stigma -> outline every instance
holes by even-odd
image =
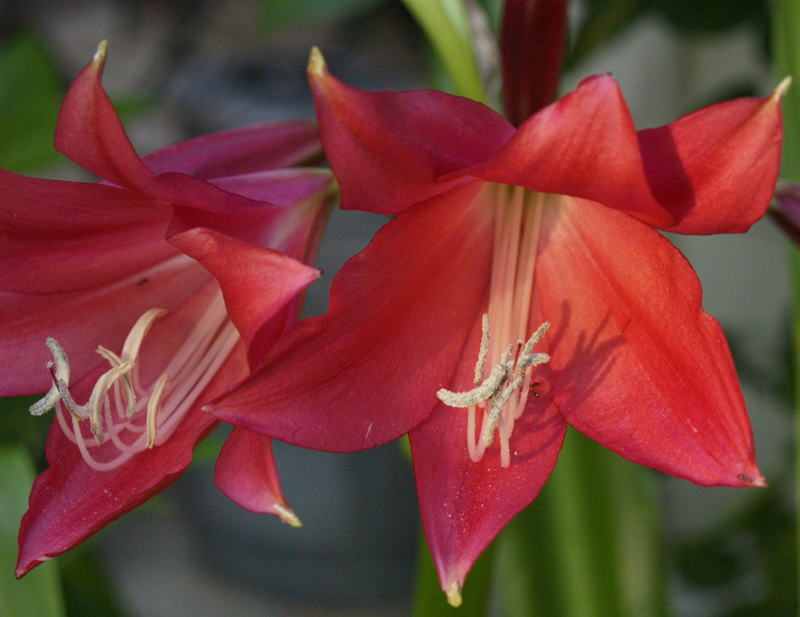
[[[168,360],[158,376],[143,384],[139,373],[143,363],[142,345],[152,325],[167,314],[166,310],[158,308],[148,310],[138,319],[130,331],[119,354],[99,345],[97,352],[109,366],[96,381],[86,402],[79,405],[70,389],[70,367],[66,351],[54,338],[48,338],[46,343],[54,359],[47,364],[53,384],[45,396],[30,407],[30,414],[39,416],[53,409],[63,432],[78,448],[85,462],[97,471],[107,471],[118,467],[135,455],[163,444],[174,432],[238,341],[238,334],[227,317],[221,293],[217,292],[189,334]]]
[[[507,468],[510,464],[510,450],[509,441],[514,421],[520,417],[527,403],[530,386],[532,368],[550,360],[549,354],[534,353],[533,349],[542,338],[549,327],[549,322],[543,323],[524,344],[509,344],[499,362],[492,370],[487,378],[483,379],[490,340],[489,314],[484,314],[482,320],[482,335],[474,381],[475,389],[463,392],[452,392],[446,389],[440,389],[436,396],[448,406],[468,409],[468,448],[471,459],[476,462],[481,460],[485,451],[494,441],[495,430],[499,428],[501,448],[501,465]],[[484,414],[480,437],[476,443],[473,439],[476,422],[475,416],[477,407],[483,408]],[[521,348],[512,361],[515,348],[521,345]]]

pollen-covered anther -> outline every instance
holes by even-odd
[[[516,345],[512,344],[507,347],[500,360],[485,380],[482,380],[489,348],[490,330],[488,316],[484,314],[482,322],[482,335],[474,381],[476,387],[466,392],[454,392],[441,388],[436,395],[445,405],[469,409],[468,445],[471,458],[476,462],[481,459],[485,449],[492,445],[495,432],[504,412],[509,415],[508,422],[513,426],[514,419],[510,414],[516,414],[516,404],[510,404],[513,395],[525,385],[527,371],[533,367],[550,361],[549,355],[544,353],[534,353],[533,349],[542,338],[549,327],[549,322],[544,322],[522,347],[515,361],[510,360]],[[479,405],[484,408],[484,421],[478,445],[473,443],[475,407]],[[500,430],[501,439],[507,442],[509,435]],[[509,466],[505,454],[502,458],[502,466]],[[508,449],[505,442],[502,449],[504,454]]]

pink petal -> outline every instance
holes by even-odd
[[[70,87],[59,115],[55,138],[55,147],[66,156],[94,174],[119,186],[130,188],[136,188],[150,183],[155,175],[140,161],[129,141],[119,118],[101,84],[101,79],[105,58],[105,43],[101,45],[93,60],[79,74]]]
[[[216,462],[214,480],[217,487],[238,505],[252,512],[274,514],[296,526],[299,522],[285,501],[280,485],[276,466],[272,453],[271,438],[236,427],[226,441]]]
[[[500,42],[503,65],[503,82],[505,114],[514,125],[519,125],[530,116],[556,99],[563,54],[566,48],[566,20],[567,0],[507,0],[505,4],[502,33]]]
[[[283,337],[263,360],[264,369],[230,394],[208,406],[219,418],[295,445],[330,451],[354,451],[385,443],[405,433],[429,415],[437,402],[435,391],[449,383],[486,291],[490,268],[492,232],[491,217],[483,215],[482,186],[474,182],[403,213],[382,228],[364,251],[349,261],[333,281],[329,311],[324,316],[302,320]]]
[[[169,207],[133,191],[100,185],[29,178],[0,170],[0,290],[21,293],[53,293],[75,291],[109,283],[146,269],[172,256],[177,252],[162,240],[171,214]]]
[[[316,124],[303,120],[291,120],[283,122],[240,128],[206,135],[178,143],[143,157],[144,164],[155,173],[170,171],[182,173],[203,179],[221,178],[294,166],[322,153]]]
[[[14,362],[0,363],[0,395],[7,396],[45,392],[53,384],[45,365],[53,358],[45,344],[47,336],[55,338],[68,354],[73,380],[77,380],[103,361],[95,350],[99,344],[112,349],[120,348],[130,328],[145,311],[158,307],[173,310],[200,289],[210,278],[208,273],[187,257],[180,255],[166,262],[94,289],[56,294],[32,295],[0,293],[0,357],[14,358]]]
[[[566,421],[591,438],[628,459],[701,484],[739,486],[764,484],[755,463],[752,433],[731,356],[719,324],[702,310],[701,285],[690,265],[671,243],[656,231],[622,213],[587,201],[562,197],[560,205],[546,211],[535,282],[544,317],[553,324],[548,333],[553,396]]]
[[[628,110],[615,81],[609,75],[584,79],[577,90],[536,114],[521,127],[503,150],[483,165],[442,178],[446,180],[466,172],[490,181],[522,186],[539,191],[585,198],[628,213],[653,226],[686,233],[712,233],[744,230],[765,211],[778,169],[780,145],[780,119],[777,96],[765,100],[743,99],[707,108],[660,129],[636,133]]]
[[[501,116],[489,108],[473,101],[435,91],[423,90],[411,92],[364,92],[345,86],[329,74],[317,51],[309,66],[309,75],[315,99],[324,149],[341,188],[343,208],[386,214],[397,214],[416,203],[442,193],[463,180],[459,178],[448,182],[436,182],[435,178],[445,173],[481,162],[497,151],[513,135],[513,127]]]
[[[319,271],[273,249],[255,246],[206,228],[197,228],[171,236],[170,242],[196,260],[216,278],[222,290],[228,314],[248,348],[250,357],[254,354],[263,355],[272,345],[277,337],[275,328],[268,328],[271,335],[265,339],[261,329],[293,300],[304,289],[321,275]],[[285,328],[287,316],[279,320],[277,331],[278,336]],[[295,318],[294,313],[287,318]]]
[[[553,469],[566,432],[566,423],[551,401],[549,391],[541,389],[542,396],[529,403],[523,415],[516,423],[511,439],[511,465],[507,468],[501,467],[497,440],[477,464],[470,459],[467,448],[467,410],[438,405],[430,418],[409,433],[412,450],[417,489],[425,534],[436,564],[442,588],[447,594],[454,586],[459,592],[473,563],[504,526],[521,510],[534,500]],[[480,337],[480,324],[475,324],[450,390],[459,391],[471,390]],[[549,371],[542,365],[539,372],[546,375]]]
[[[94,471],[83,461],[77,447],[64,436],[57,422],[53,422],[47,446],[47,456],[51,466],[37,478],[31,494],[29,509],[22,520],[19,539],[20,549],[16,574],[19,578],[43,561],[69,550],[114,520],[142,503],[168,486],[182,474],[190,463],[193,448],[215,425],[214,418],[199,409],[202,404],[223,392],[248,373],[243,345],[239,345],[167,442],[138,454],[116,469],[109,471]]]
[[[222,190],[209,183],[172,170],[165,171],[157,176],[144,165],[131,146],[120,120],[100,82],[105,56],[105,49],[102,44],[93,61],[82,70],[71,86],[59,115],[55,139],[56,148],[81,166],[111,183],[122,187],[136,189],[160,201],[220,212],[236,211],[256,207],[251,200]]]

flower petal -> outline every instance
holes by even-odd
[[[263,360],[264,368],[230,394],[208,406],[219,418],[293,444],[327,451],[354,451],[385,443],[405,433],[429,415],[437,402],[435,391],[449,383],[468,334],[487,289],[490,267],[492,231],[491,218],[484,215],[481,183],[471,183],[403,213],[382,228],[364,251],[350,260],[333,281],[329,311],[321,317],[305,319],[285,334]]]
[[[178,172],[202,179],[210,179],[242,175],[267,170],[287,168],[321,155],[321,147],[317,125],[304,119],[281,122],[234,129],[202,136],[175,144],[143,157],[142,161],[152,171],[158,174],[166,171]]]
[[[57,421],[53,422],[47,446],[47,456],[51,466],[36,479],[31,494],[28,511],[22,519],[19,539],[20,547],[16,574],[19,578],[40,563],[69,550],[114,520],[142,503],[168,486],[182,474],[190,463],[193,448],[216,424],[214,418],[200,410],[202,404],[223,392],[247,373],[244,346],[240,344],[230,356],[175,432],[164,444],[135,455],[120,467],[109,471],[96,471],[86,464],[75,445],[65,437]]]
[[[764,484],[755,464],[752,432],[730,353],[719,324],[702,310],[702,294],[699,281],[688,262],[672,244],[658,232],[620,212],[591,202],[563,197],[545,212],[535,283],[544,318],[554,324],[547,333],[554,400],[569,424],[603,445],[630,460],[700,484],[739,486]]]
[[[272,327],[264,327],[303,290],[320,276],[321,272],[273,249],[253,245],[209,229],[197,228],[173,235],[168,241],[196,260],[216,278],[222,290],[228,314],[246,345],[250,357],[259,357],[267,351],[288,325],[286,319],[293,321],[296,317],[295,313],[285,315]]]
[[[424,529],[439,575],[442,588],[447,594],[454,589],[459,592],[473,563],[504,526],[521,510],[535,499],[554,467],[566,432],[566,423],[551,401],[549,390],[540,388],[541,396],[529,403],[524,413],[516,423],[510,441],[511,463],[508,468],[501,467],[498,440],[477,463],[471,460],[467,448],[467,410],[438,405],[429,418],[409,434],[412,450],[414,469]],[[473,388],[474,366],[481,335],[480,326],[476,321],[451,388],[455,391],[465,391]],[[543,375],[548,372],[545,365],[537,368]],[[545,385],[549,380],[542,377],[541,382]]]
[[[397,214],[414,204],[444,192],[463,179],[458,178],[445,182],[436,182],[435,178],[445,173],[481,162],[498,150],[513,135],[513,128],[507,120],[486,106],[467,99],[429,90],[406,92],[365,92],[348,87],[330,75],[319,52],[314,50],[309,66],[309,76],[315,99],[324,149],[341,188],[343,208],[361,210],[383,214]]]
[[[56,293],[86,289],[126,277],[146,269],[174,255],[176,251],[162,240],[170,218],[171,208],[131,190],[101,185],[30,178],[0,170],[0,290],[19,293]]]
[[[68,354],[73,380],[77,380],[104,360],[94,352],[99,344],[112,349],[120,348],[130,328],[145,311],[157,307],[173,310],[211,279],[206,271],[184,255],[179,255],[161,264],[91,290],[55,294],[35,295],[0,293],[0,355],[15,361],[0,363],[0,397],[46,392],[53,383],[45,365],[53,358],[44,343],[49,336],[55,338]]]
[[[585,198],[628,213],[653,226],[684,233],[714,233],[746,230],[765,211],[778,171],[781,128],[778,93],[764,100],[741,99],[707,108],[661,128],[636,134],[630,114],[615,81],[609,75],[585,79],[576,90],[527,120],[500,153],[484,164],[458,173],[470,173],[486,180],[522,186],[538,191]]]
[[[93,60],[79,74],[69,89],[58,119],[55,138],[56,149],[81,166],[109,182],[122,187],[136,189],[160,201],[220,212],[234,211],[255,207],[251,200],[222,190],[207,182],[173,170],[164,171],[157,176],[145,166],[133,149],[116,112],[101,84],[102,71],[105,60],[105,44],[101,44]]]
[[[280,486],[277,469],[272,453],[271,439],[248,430],[235,427],[221,450],[215,466],[214,482],[219,489],[238,505],[251,512],[274,514],[293,526],[299,526],[299,521],[286,502]]]

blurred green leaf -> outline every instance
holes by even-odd
[[[768,20],[768,0],[695,0],[691,1],[683,0],[648,0],[649,4],[669,21],[676,28],[685,32],[721,32],[748,22],[765,24]]]
[[[32,35],[21,33],[0,44],[0,167],[8,170],[22,171],[48,163],[61,156],[53,149],[53,137],[58,113],[64,94],[57,74],[46,53]]]
[[[19,581],[13,577],[17,554],[17,538],[20,520],[28,506],[28,497],[34,476],[33,466],[27,453],[21,447],[2,447],[0,451],[0,542],[0,617],[57,617],[65,615],[63,598],[61,592],[57,564],[53,561],[42,564]]]
[[[516,517],[500,535],[499,579],[506,616],[525,615],[533,617],[650,617],[664,615],[666,611],[663,563],[660,546],[660,525],[657,498],[649,471],[626,461],[571,429],[553,473],[536,501]]]

